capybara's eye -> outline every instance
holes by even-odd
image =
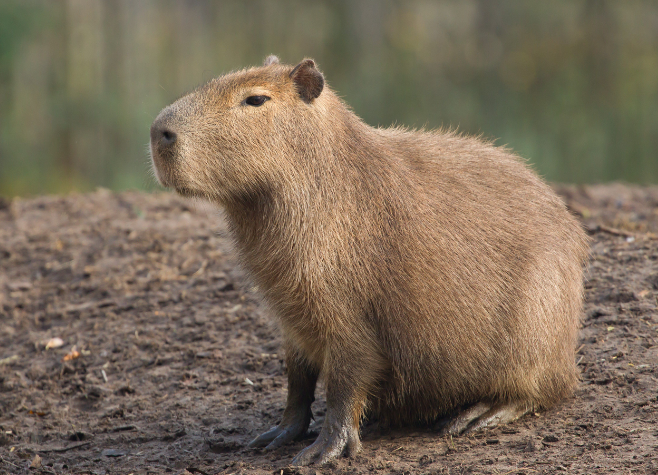
[[[257,95],[259,96],[249,96],[245,101],[246,104],[257,107],[260,106],[270,99],[270,97],[261,95]]]

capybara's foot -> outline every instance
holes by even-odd
[[[357,453],[361,447],[358,430],[354,428],[348,423],[332,423],[325,419],[325,423],[315,442],[301,451],[292,461],[292,465],[299,466],[304,466],[315,462],[319,464],[323,464],[332,460],[340,456],[345,451],[350,455]]]
[[[307,408],[300,408],[298,412],[287,421],[285,419],[278,425],[265,432],[249,443],[249,447],[264,447],[268,450],[272,450],[292,441],[305,433],[309,425],[310,419]]]
[[[470,407],[448,422],[441,431],[442,434],[457,435],[465,434],[487,428],[491,428],[514,421],[532,410],[532,405],[524,402],[519,402],[492,404],[484,402],[480,402]]]

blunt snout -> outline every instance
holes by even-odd
[[[157,146],[161,150],[165,150],[175,144],[177,140],[177,134],[167,125],[156,119],[156,121],[152,124],[150,132],[151,142],[153,146]]]
[[[153,123],[150,130],[151,147],[152,151],[157,151],[157,153],[162,155],[162,158],[172,158],[174,147],[178,140],[178,136],[176,124],[178,123],[178,119],[174,109],[170,106],[162,110]]]
[[[163,186],[169,187],[178,180],[175,179],[175,165],[178,155],[178,146],[179,137],[175,125],[175,118],[169,108],[165,108],[155,120],[151,126],[150,131],[150,148],[152,161],[156,177]]]

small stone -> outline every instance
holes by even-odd
[[[41,468],[42,464],[42,458],[37,454],[36,454],[30,465],[30,469],[37,469]]]

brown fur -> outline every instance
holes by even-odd
[[[211,81],[163,110],[152,128],[152,154],[160,182],[187,196],[204,197],[224,207],[237,246],[247,268],[279,320],[285,336],[288,366],[309,368],[313,387],[318,374],[326,381],[328,396],[345,400],[355,427],[367,408],[395,422],[430,421],[457,408],[480,401],[525,403],[539,410],[570,394],[577,380],[574,352],[582,301],[582,271],[589,245],[582,229],[553,191],[517,156],[480,139],[443,131],[431,132],[373,128],[362,122],[326,85],[318,90],[319,73],[310,59],[294,68],[268,58],[265,66],[228,74]],[[176,133],[176,143],[169,148],[158,144],[158,133],[166,128]],[[272,97],[259,108],[243,104],[244,99],[257,94]]]

